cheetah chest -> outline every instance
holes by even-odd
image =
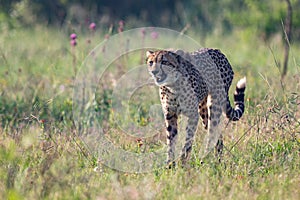
[[[177,114],[182,114],[189,117],[193,117],[197,112],[199,104],[207,95],[207,88],[205,84],[206,83],[203,83],[202,79],[195,79],[195,78],[191,76],[189,77],[183,77],[182,79],[178,80],[174,87],[167,87],[161,88],[161,94],[166,96],[166,98],[161,98],[162,102],[166,107],[166,111],[172,111],[176,113]]]

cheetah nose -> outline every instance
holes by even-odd
[[[155,75],[159,73],[159,72],[160,71],[156,70],[151,72],[153,73],[151,74]]]

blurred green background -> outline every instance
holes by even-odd
[[[249,29],[266,39],[277,33],[282,33],[282,23],[284,22],[287,12],[287,3],[283,0],[270,1],[266,0],[216,0],[212,1],[208,0],[191,0],[187,1],[173,0],[153,0],[150,2],[146,0],[129,0],[125,1],[111,0],[103,0],[99,1],[95,0],[45,0],[41,1],[37,0],[1,0],[0,16],[0,20],[2,28],[5,26],[12,28],[23,26],[30,27],[38,23],[47,26],[55,26],[62,27],[68,24],[83,24],[92,21],[101,26],[106,27],[119,21],[124,20],[129,28],[144,26],[160,26],[180,30],[188,24],[196,30],[200,30],[202,34],[209,34],[210,32],[218,30],[225,34],[230,34],[233,29]],[[294,11],[292,19],[293,33],[293,37],[296,41],[300,39],[300,15],[298,11],[300,8],[300,2],[297,0],[291,0],[290,2]]]

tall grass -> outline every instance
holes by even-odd
[[[299,89],[300,85],[299,62],[298,55],[300,51],[297,44],[291,46],[292,53],[289,66],[289,74],[285,80],[280,79],[280,69],[276,61],[281,61],[282,49],[281,39],[276,37],[267,42],[263,42],[253,34],[236,30],[231,36],[221,36],[216,33],[204,39],[206,46],[219,48],[227,55],[235,71],[235,82],[240,77],[247,75],[246,111],[241,121],[227,125],[224,120],[224,129],[225,149],[222,163],[216,162],[212,156],[204,164],[200,164],[199,156],[204,130],[199,126],[190,162],[190,167],[171,170],[157,169],[150,173],[140,174],[119,172],[97,163],[97,159],[85,149],[75,129],[72,117],[72,93],[75,70],[79,68],[87,53],[99,42],[104,39],[105,33],[96,32],[93,37],[78,33],[78,45],[73,53],[69,43],[69,33],[48,28],[37,27],[33,29],[17,29],[1,34],[0,85],[0,117],[1,121],[0,134],[0,196],[5,199],[152,199],[299,199],[300,171],[300,116],[299,112],[300,104]],[[99,117],[100,122],[107,119],[106,123],[112,123],[109,118],[111,93],[108,87],[106,91],[99,91],[97,105],[93,108],[102,113]],[[122,141],[124,148],[137,152],[143,147],[159,145],[156,141],[144,141],[140,145],[135,139],[118,136],[118,130],[112,139]],[[136,116],[137,122],[143,124],[147,115]],[[74,69],[73,56],[76,56],[76,65]],[[190,30],[191,37],[198,35]],[[163,130],[159,136],[164,141]],[[137,56],[133,60],[140,60]]]

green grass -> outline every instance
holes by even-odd
[[[241,121],[223,127],[225,146],[224,156],[221,163],[217,163],[213,156],[208,158],[204,164],[200,164],[199,155],[202,145],[204,131],[200,126],[195,141],[189,167],[183,168],[179,167],[173,170],[157,169],[151,172],[143,174],[119,172],[102,165],[84,147],[74,127],[72,116],[72,100],[73,82],[75,75],[88,52],[97,44],[103,40],[104,33],[98,33],[93,37],[79,33],[78,45],[74,54],[69,44],[69,33],[48,28],[38,27],[31,29],[19,29],[3,32],[0,37],[0,75],[0,117],[1,121],[0,134],[0,196],[4,199],[300,199],[300,169],[300,112],[300,98],[299,49],[299,44],[292,44],[288,76],[281,81],[279,70],[274,60],[280,60],[283,54],[281,40],[275,37],[268,42],[263,42],[253,34],[236,30],[231,36],[221,37],[217,33],[205,39],[206,46],[219,48],[227,55],[235,71],[234,85],[242,76],[247,76],[246,111]],[[111,92],[109,87],[103,91],[98,91],[97,104],[90,107],[99,112],[99,120],[104,127],[109,126],[115,128],[111,138],[127,150],[138,152],[142,150],[150,152],[160,147],[159,137],[164,140],[163,133],[155,138],[143,141],[143,146],[139,148],[135,138],[125,136],[114,126],[110,111],[110,102]],[[147,104],[143,103],[141,115],[132,114],[135,121],[143,126],[147,124]],[[107,84],[117,77],[112,76],[102,81]],[[129,62],[139,62],[139,55],[133,54],[134,58]],[[196,38],[197,34],[190,31],[190,34]],[[91,39],[92,43],[88,44],[86,39]]]

